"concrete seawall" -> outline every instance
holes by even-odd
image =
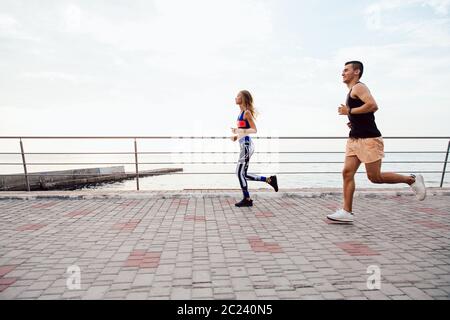
[[[110,182],[119,181],[136,178],[136,173],[126,173],[123,165],[113,167],[81,169],[41,172],[28,174],[28,178],[31,190],[42,190],[69,189],[81,187],[89,184]],[[0,191],[20,191],[27,190],[26,182],[24,174],[12,174],[10,175],[0,175]],[[139,177],[169,174],[173,172],[178,172],[183,170],[180,168],[164,168],[160,169],[150,170],[139,172]]]

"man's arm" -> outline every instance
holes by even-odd
[[[354,95],[364,102],[364,103],[365,104],[360,107],[351,109],[351,114],[361,114],[373,112],[376,112],[378,109],[377,103],[375,101],[368,88],[363,84],[359,84],[354,87],[352,91]]]
[[[357,108],[354,108],[351,110],[351,114],[362,114],[366,113],[375,112],[379,109],[375,101],[368,88],[363,84],[358,84],[353,87],[352,93],[364,103],[363,105]],[[340,115],[349,115],[350,108],[347,106],[341,104],[341,107],[337,108]]]

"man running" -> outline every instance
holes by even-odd
[[[347,222],[351,223],[355,220],[352,210],[353,197],[355,189],[355,183],[354,176],[358,169],[361,163],[365,164],[368,179],[372,182],[378,184],[392,184],[405,183],[409,185],[415,193],[418,200],[424,200],[426,196],[426,190],[423,177],[422,175],[415,175],[405,176],[394,173],[381,172],[382,159],[384,156],[384,146],[382,136],[376,125],[374,113],[379,109],[367,86],[359,81],[363,74],[364,68],[362,63],[358,61],[351,61],[346,63],[342,73],[343,81],[349,89],[347,97],[346,105],[341,105],[338,109],[339,115],[348,115],[350,131],[346,147],[346,156],[343,172],[343,195],[344,199],[343,208],[338,210],[334,213],[327,216],[328,219],[341,222]]]

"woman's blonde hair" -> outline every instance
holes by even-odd
[[[249,91],[245,90],[241,90],[240,93],[242,98],[243,104],[243,106],[247,109],[245,110],[249,110],[253,117],[256,118],[258,114],[258,113],[253,104],[253,98]]]

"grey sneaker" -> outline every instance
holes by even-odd
[[[354,215],[348,212],[343,209],[340,209],[335,212],[335,213],[328,215],[327,216],[328,219],[335,221],[352,223],[354,220]]]
[[[415,193],[416,197],[419,201],[423,201],[426,197],[426,189],[423,176],[419,174],[417,176],[412,174],[411,176],[415,178],[415,182],[410,186],[413,192]]]

